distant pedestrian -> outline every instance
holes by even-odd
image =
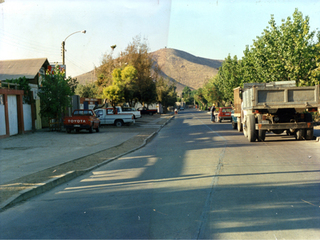
[[[211,121],[214,122],[215,122],[215,104],[213,104],[210,110],[211,114],[210,113],[211,117]]]

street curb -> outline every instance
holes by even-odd
[[[28,189],[23,190],[8,199],[0,205],[0,212],[21,202],[31,198],[45,192],[50,190],[62,184],[72,180],[103,165],[107,164],[123,156],[133,152],[143,147],[149,143],[157,133],[175,117],[171,115],[165,123],[161,125],[159,129],[148,136],[140,146],[118,155],[114,157],[96,165],[91,167],[84,170],[70,171],[55,178],[49,180],[43,183],[41,183]]]

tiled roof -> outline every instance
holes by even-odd
[[[45,67],[50,64],[46,58],[38,58],[36,59],[30,59],[8,60],[0,60],[0,80],[7,80],[16,79],[20,77],[24,77],[24,76],[28,79],[34,79],[34,78],[40,70],[41,68],[45,63]]]

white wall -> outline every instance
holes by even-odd
[[[24,130],[27,131],[31,131],[32,129],[32,122],[31,105],[29,104],[23,104],[23,109],[24,125]]]
[[[5,107],[4,105],[0,103],[0,136],[2,135],[6,135],[6,128],[5,113]]]
[[[17,102],[17,96],[15,95],[9,95],[7,96],[8,104],[8,112],[9,124],[9,128],[10,136],[18,134],[18,119]]]

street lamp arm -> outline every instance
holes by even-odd
[[[81,30],[83,31],[77,31],[73,33],[72,33],[66,37],[64,41],[62,43],[62,64],[65,65],[65,43],[68,37],[69,37],[74,34],[79,33],[80,33],[80,32],[85,34],[86,32],[86,30]]]
[[[72,33],[65,38],[64,42],[65,42],[67,38],[74,34],[79,33],[80,33],[80,32],[85,34],[86,32],[86,30],[81,30],[83,31],[77,31],[73,33]]]

